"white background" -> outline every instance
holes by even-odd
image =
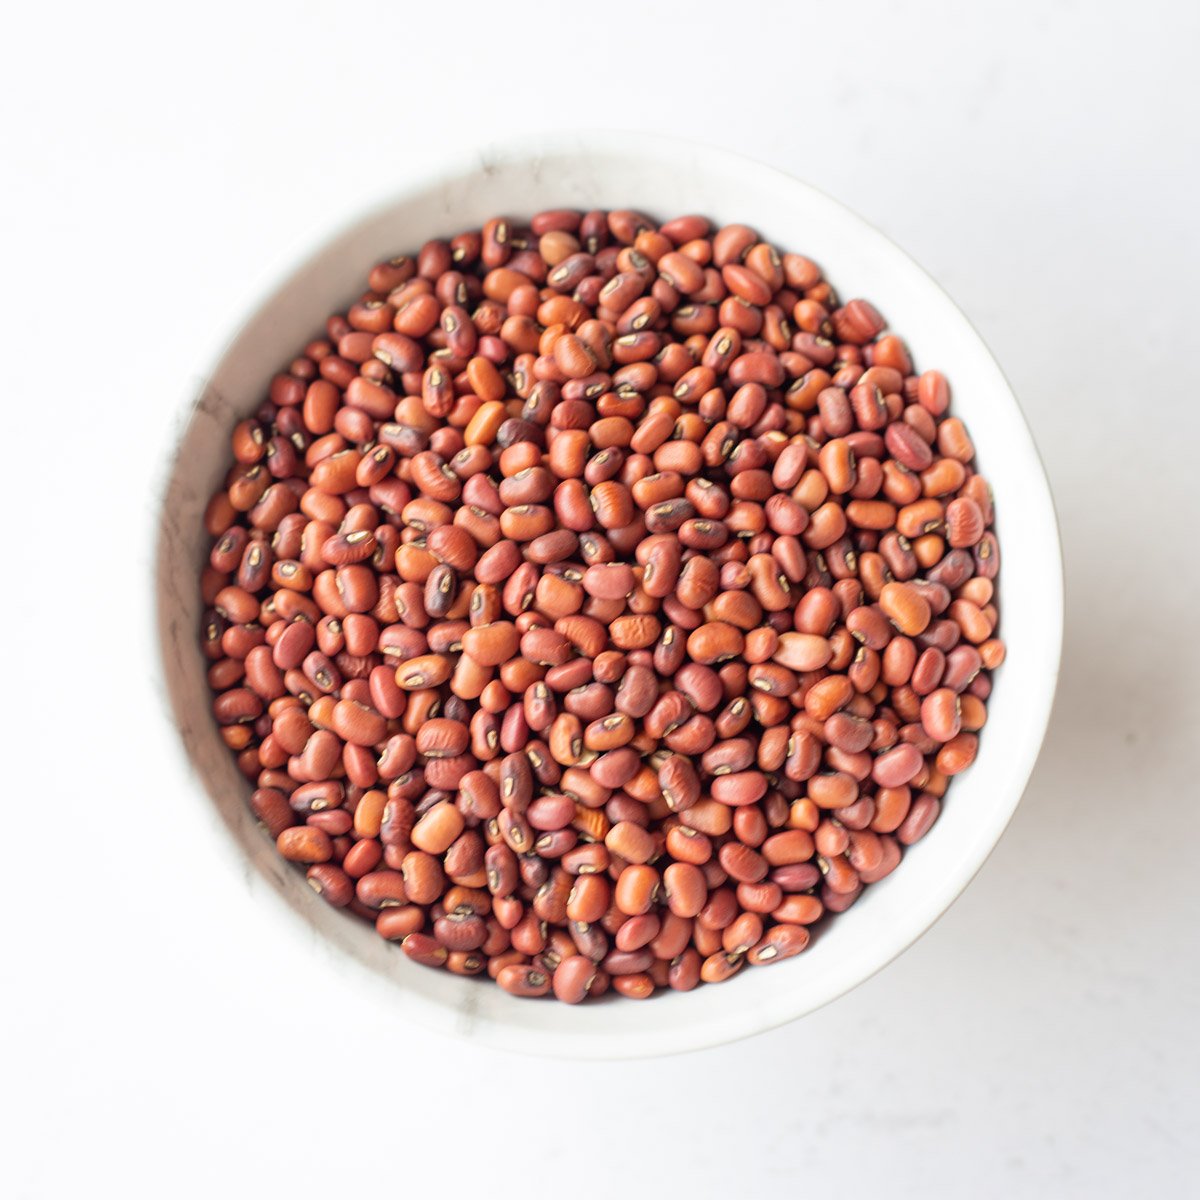
[[[12,1196],[356,1194],[1034,1197],[1188,1194],[1198,1167],[1199,706],[1197,472],[1200,400],[1196,321],[1200,21],[1194,3],[802,4],[253,4],[113,4],[26,5],[4,39],[2,143],[4,631],[0,1014],[0,1191]],[[1056,490],[1066,549],[1067,624],[1062,683],[1044,754],[1013,825],[980,877],[934,930],[883,974],[815,1016],[747,1042],[671,1060],[584,1066],[511,1057],[389,1024],[387,1010],[362,1007],[329,958],[284,950],[245,893],[244,863],[197,838],[204,796],[161,778],[168,737],[148,649],[153,494],[204,353],[238,314],[230,310],[337,224],[449,151],[521,132],[604,126],[676,130],[768,160],[830,191],[899,241],[951,292],[990,343],[1024,405]]]

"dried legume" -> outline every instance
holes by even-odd
[[[504,218],[374,266],[365,292],[273,380],[261,407],[232,431],[230,469],[203,517],[214,546],[200,584],[206,607],[201,638],[220,733],[252,784],[252,811],[320,896],[375,927],[414,961],[463,975],[486,974],[511,994],[579,1002],[610,990],[633,999],[714,982],[801,953],[826,914],[845,910],[933,826],[952,777],[974,762],[995,670],[1004,660],[994,584],[1000,561],[991,494],[939,371],[914,372],[908,350],[867,300],[841,302],[811,259],[778,250],[751,228],[688,215],[659,224],[636,212],[548,210],[524,224]]]

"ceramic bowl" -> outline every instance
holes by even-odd
[[[271,886],[248,888],[246,903],[269,903],[278,914],[279,933],[315,958],[314,933],[341,948],[361,987],[386,989],[398,1018],[512,1050],[590,1058],[655,1055],[708,1046],[765,1030],[809,1013],[867,979],[915,941],[946,910],[979,869],[1008,824],[1033,767],[1049,717],[1059,664],[1062,615],[1061,553],[1050,491],[1029,430],[1003,374],[964,315],[924,271],[880,233],[819,190],[768,167],[703,145],[622,134],[547,139],[493,149],[416,180],[304,257],[273,293],[241,311],[239,331],[212,360],[202,394],[186,397],[192,411],[163,498],[157,568],[162,668],[195,787],[179,802],[216,806],[228,831],[227,852],[251,861]],[[355,298],[372,263],[501,214],[517,217],[557,207],[640,209],[663,218],[691,212],[751,224],[777,246],[803,253],[820,263],[841,297],[868,296],[909,344],[919,367],[938,366],[952,382],[954,411],[966,421],[996,499],[1002,560],[997,592],[1009,657],[997,674],[978,760],[952,787],[939,822],[894,873],[823,930],[805,954],[776,966],[746,970],[730,982],[638,1003],[614,997],[576,1007],[511,998],[487,979],[466,979],[415,965],[367,924],[329,908],[282,859],[247,807],[248,789],[211,720],[204,662],[196,642],[202,611],[195,582],[208,552],[202,509],[227,468],[229,431],[261,402],[272,374],[322,329],[327,313]]]

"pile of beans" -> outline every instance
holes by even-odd
[[[501,219],[373,267],[364,293],[271,382],[268,399],[232,432],[233,463],[204,520],[214,543],[203,579],[203,643],[217,724],[253,790],[253,812],[326,901],[369,920],[414,961],[465,975],[487,973],[511,994],[577,1001],[612,990],[630,998],[715,981],[799,954],[822,915],[844,910],[935,822],[949,779],[973,762],[994,668],[1004,659],[992,589],[999,564],[990,493],[941,373],[915,373],[906,347],[867,300],[841,302],[812,260],[779,251],[750,228],[687,216],[658,225],[635,211],[554,211],[520,224]]]

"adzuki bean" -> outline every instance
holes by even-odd
[[[1004,660],[994,582],[1000,565],[991,494],[941,372],[915,373],[906,347],[866,299],[840,300],[811,259],[779,251],[751,228],[686,215],[658,225],[636,211],[551,211],[523,223],[502,218],[373,267],[364,292],[275,377],[259,409],[232,431],[229,470],[203,517],[213,546],[200,584],[206,608],[201,639],[219,732],[251,784],[253,813],[321,897],[374,926],[414,961],[463,975],[485,974],[514,996],[553,996],[572,1005],[610,990],[633,999],[710,983],[802,953],[821,922],[889,873],[937,819],[951,778],[975,760],[994,671]]]

